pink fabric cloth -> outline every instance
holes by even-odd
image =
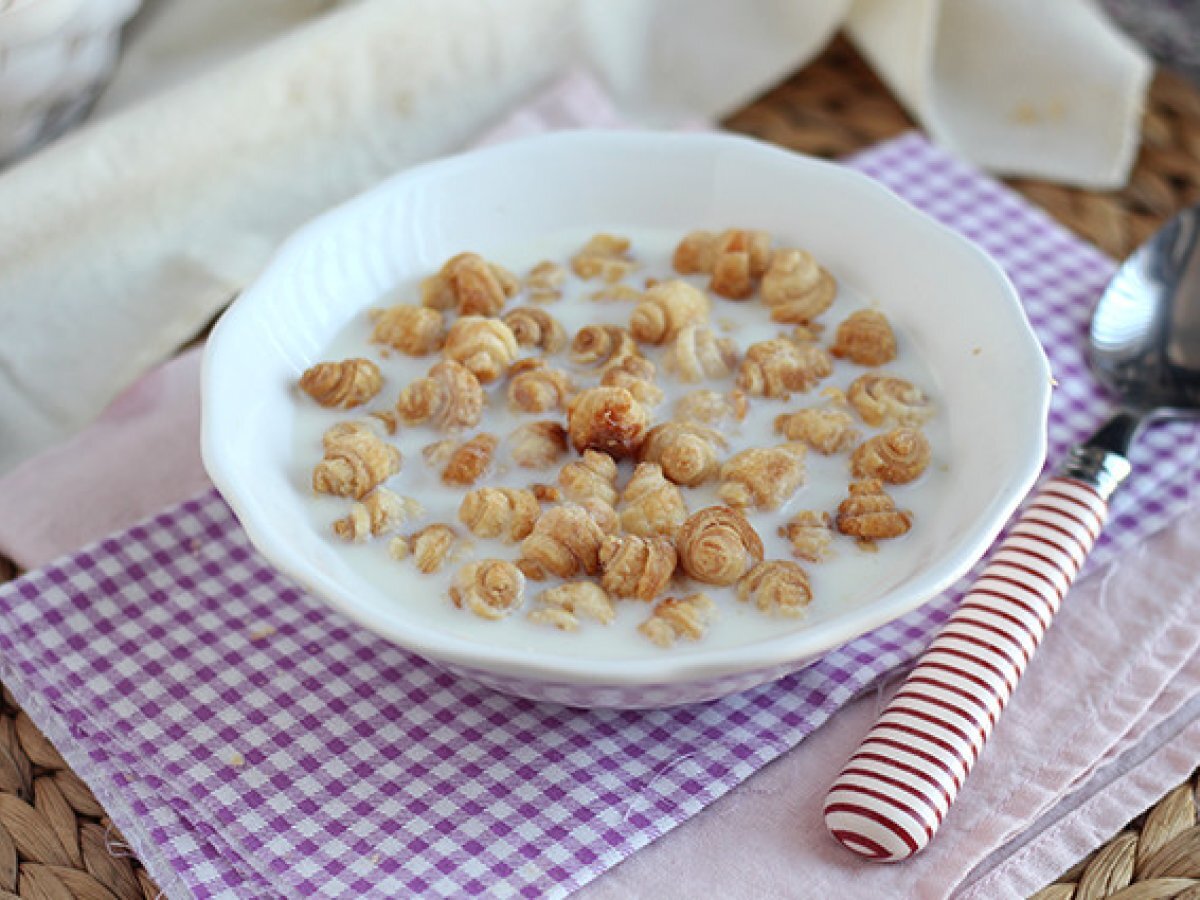
[[[808,740],[704,811],[580,891],[589,900],[643,896],[793,897],[798,896],[876,897],[885,896],[993,898],[1025,896],[1055,877],[1190,773],[1200,757],[1200,580],[1200,509],[1195,507],[1116,567],[1076,585],[938,838],[923,855],[902,865],[881,867],[859,861],[827,838],[819,815],[825,789],[873,720],[888,691],[853,702]],[[0,479],[0,550],[32,568],[199,491],[208,484],[199,459],[199,352],[191,351],[148,375],[119,398],[91,428]],[[529,107],[493,135],[503,137],[577,124],[616,123],[610,106],[590,82],[574,78]]]

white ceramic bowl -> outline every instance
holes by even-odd
[[[661,706],[708,699],[755,686],[793,671],[823,652],[904,614],[952,584],[981,556],[1036,478],[1044,458],[1050,370],[1007,278],[984,253],[859,173],[742,138],[711,134],[573,132],[494,147],[408,170],[314,221],[289,240],[261,276],[222,318],[209,340],[204,371],[203,453],[207,470],[264,556],[315,594],[355,620],[443,667],[510,693],[582,706]],[[936,516],[906,538],[922,544],[890,589],[818,622],[748,646],[655,653],[635,660],[578,660],[548,641],[545,652],[517,651],[446,633],[405,616],[404,607],[356,573],[306,512],[309,494],[288,477],[296,379],[343,326],[399,283],[435,269],[445,258],[469,248],[487,255],[491,248],[570,229],[644,226],[682,232],[698,227],[719,228],[750,223],[807,249],[862,295],[879,298],[941,382],[939,402],[948,419],[953,482]]]

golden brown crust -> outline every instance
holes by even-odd
[[[658,463],[666,477],[678,484],[693,487],[717,476],[720,465],[720,452],[727,446],[724,437],[715,429],[689,422],[667,422],[656,426],[648,432],[639,452],[638,460]]]
[[[411,356],[422,356],[438,350],[442,341],[445,318],[440,310],[420,306],[400,304],[374,312],[371,316],[374,326],[370,339],[372,343],[382,344]]]
[[[785,525],[780,527],[779,534],[791,543],[793,555],[812,562],[819,562],[829,555],[832,543],[832,520],[827,512],[811,511],[799,511]]]
[[[589,280],[598,278],[609,283],[620,281],[633,271],[637,266],[629,254],[630,242],[627,238],[609,234],[601,233],[593,236],[571,259],[571,266],[576,275],[582,279]]]
[[[704,583],[716,585],[728,585],[734,583],[756,563],[763,559],[764,549],[760,537],[740,510],[724,506],[714,506],[699,510],[686,520],[675,537],[680,565],[687,575]]]
[[[775,431],[791,441],[804,443],[812,449],[825,455],[830,455],[849,449],[859,441],[861,435],[854,427],[854,421],[850,414],[841,410],[809,408],[777,416],[773,423]]]
[[[706,323],[709,313],[709,302],[707,296],[701,291],[681,280],[672,280],[657,284],[645,292],[641,301],[631,314],[629,330],[634,339],[639,342],[653,344],[664,344],[673,340],[686,325]]]
[[[572,341],[569,355],[571,360],[578,364],[592,366],[606,366],[620,363],[626,357],[640,355],[635,341],[626,328],[615,325],[588,325],[579,330]]]
[[[593,450],[585,450],[580,458],[566,464],[559,473],[558,482],[564,494],[569,500],[580,503],[590,499],[596,499],[610,506],[615,505],[619,495],[615,486],[618,475],[616,462],[608,454]]]
[[[455,606],[467,609],[484,619],[497,620],[510,614],[522,604],[525,584],[525,577],[515,565],[508,561],[497,559],[486,559],[464,565],[456,574],[448,594]]]
[[[660,465],[650,462],[641,462],[637,467],[621,497],[623,507],[620,514],[620,523],[624,530],[632,534],[647,537],[662,535],[673,539],[689,514],[681,491],[675,484],[665,478]]]
[[[897,354],[895,335],[886,317],[878,310],[858,310],[838,325],[830,352],[835,357],[848,359],[857,364],[867,366],[878,366],[894,360]]]
[[[457,540],[457,534],[451,526],[441,523],[435,523],[413,534],[407,541],[410,553],[418,570],[424,574],[433,574],[441,569],[454,546]]]
[[[539,469],[555,465],[568,450],[568,436],[565,427],[555,421],[539,421],[521,425],[510,434],[509,439],[510,450],[514,461],[519,467]]]
[[[739,389],[725,394],[709,389],[701,389],[688,394],[679,400],[675,409],[675,418],[681,422],[691,422],[709,425],[717,425],[729,420],[743,421],[749,408],[745,393]]]
[[[529,613],[530,621],[552,625],[566,631],[578,630],[580,618],[591,619],[603,625],[612,624],[616,614],[612,601],[602,587],[593,580],[569,582],[543,591],[538,597],[539,607]]]
[[[501,321],[477,316],[463,316],[452,325],[447,335],[442,351],[446,359],[458,362],[472,372],[481,384],[487,384],[502,378],[518,354],[517,341],[510,328]]]
[[[555,354],[566,345],[567,335],[561,324],[542,308],[521,307],[510,311],[503,316],[502,320],[512,332],[519,346],[538,349],[547,354]]]
[[[600,382],[602,386],[621,387],[629,391],[637,401],[647,407],[653,407],[662,401],[664,394],[655,382],[656,369],[653,362],[641,356],[628,356],[608,365],[605,369]]]
[[[346,541],[358,543],[366,541],[371,537],[385,534],[391,532],[403,522],[408,514],[405,500],[385,488],[378,487],[359,502],[354,503],[346,516],[333,522],[332,529],[336,535]]]
[[[664,367],[676,375],[681,382],[696,383],[708,378],[723,378],[731,374],[737,366],[739,357],[736,343],[730,338],[719,338],[711,328],[690,324],[680,330],[664,357]]]
[[[776,322],[796,324],[808,323],[823,313],[833,304],[837,291],[836,280],[805,251],[796,249],[782,249],[776,251],[762,280],[761,293],[764,303],[771,308],[771,317]]]
[[[322,407],[347,409],[359,406],[374,397],[382,387],[383,379],[379,367],[372,361],[362,358],[352,358],[341,361],[318,363],[305,371],[299,381],[299,387]]]
[[[832,374],[832,361],[824,349],[817,345],[805,343],[801,344],[782,338],[776,338],[755,343],[749,347],[739,369],[737,386],[752,395],[786,399],[794,391],[808,391],[822,379]]]
[[[483,433],[473,437],[456,448],[449,458],[441,476],[443,483],[454,486],[471,486],[490,468],[493,456],[498,443],[498,438],[491,434]]]
[[[312,485],[315,492],[361,500],[385,480],[398,472],[401,466],[401,454],[397,448],[385,442],[366,426],[354,428],[336,427],[325,434],[325,456],[313,469]],[[348,425],[360,425],[360,423],[344,423]]]
[[[686,234],[675,249],[672,260],[675,271],[683,275],[711,274],[715,253],[716,235],[708,231],[698,230]]]
[[[866,424],[876,427],[889,423],[900,425],[918,426],[929,420],[934,414],[933,405],[921,389],[902,378],[873,372],[864,374],[851,383],[847,391],[847,399]]]
[[[488,262],[475,253],[463,253],[449,259],[439,272],[423,280],[420,287],[423,306],[439,310],[454,309],[463,315],[495,316],[499,314],[506,300],[516,294],[520,286],[515,276],[502,267]]]
[[[721,484],[717,496],[729,505],[741,508],[751,506],[769,510],[776,509],[794,493],[804,480],[806,447],[798,443],[789,443],[770,448],[752,448],[736,453],[720,469]]]
[[[507,487],[495,488],[485,487],[472,490],[466,494],[459,508],[458,517],[471,533],[480,538],[500,538],[508,542],[520,541],[528,536],[541,512],[539,501],[532,491]]]
[[[571,402],[568,409],[568,431],[572,444],[580,453],[587,449],[601,450],[617,459],[634,455],[645,438],[649,417],[645,409],[628,390],[620,387],[601,386],[580,392]]]
[[[620,536],[608,535],[602,542],[599,555],[602,571],[601,585],[613,596],[650,602],[665,588],[676,568],[677,552],[670,539],[663,537]]]
[[[600,571],[599,552],[605,532],[585,507],[579,504],[565,503],[545,511],[538,520],[529,536],[522,541],[520,567],[527,576],[540,581],[549,575],[569,579],[580,573],[595,575]]]
[[[836,525],[839,532],[867,541],[898,537],[908,532],[912,524],[912,516],[910,512],[896,509],[893,499],[884,492],[881,480],[874,478],[868,478],[849,484],[849,496],[839,504],[836,519]]]
[[[925,470],[930,462],[931,450],[929,442],[921,432],[913,428],[901,426],[881,435],[870,438],[856,449],[851,458],[851,466],[854,475],[859,478],[874,477],[891,484],[906,484],[918,478]]]
[[[716,619],[717,606],[705,593],[695,593],[681,598],[670,597],[658,602],[651,614],[638,628],[639,632],[660,647],[671,647],[678,639],[699,640],[704,636],[709,625]]]
[[[396,412],[401,421],[410,426],[430,422],[440,429],[475,426],[480,421],[486,401],[480,383],[472,372],[457,362],[445,360],[431,367],[427,376],[414,381],[403,389],[396,405]]]
[[[548,260],[544,260],[533,266],[526,276],[524,285],[531,302],[542,303],[554,302],[562,298],[562,286],[566,277],[566,270],[559,264]]]
[[[807,573],[796,562],[774,560],[759,563],[739,581],[737,588],[738,598],[744,602],[753,602],[757,609],[767,614],[792,618],[802,616],[813,599],[812,589]]]
[[[565,408],[572,389],[572,383],[567,373],[559,369],[550,367],[541,359],[527,359],[514,364],[510,370],[511,376],[507,390],[508,403],[511,409],[528,413],[542,413],[552,410]]]
[[[729,229],[719,234],[703,231],[695,231],[685,236],[677,247],[673,257],[674,268],[681,274],[711,274],[709,290],[728,299],[746,299],[752,295],[755,281],[767,270],[771,255],[769,234],[763,230]]]

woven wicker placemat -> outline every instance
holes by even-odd
[[[59,898],[148,900],[161,894],[89,791],[0,684],[0,900]],[[1124,256],[1175,211],[1200,200],[1200,93],[1180,77],[1160,72],[1155,79],[1144,125],[1144,142],[1131,183],[1120,192],[1102,193],[1073,189],[1028,179],[1011,179],[1008,183],[1067,226],[1117,258]],[[837,158],[914,127],[912,121],[849,44],[840,39],[808,67],[725,121],[726,127],[814,155]],[[1200,823],[1197,819],[1196,777],[1177,788],[1084,861],[1036,895],[1037,900],[1155,900],[1176,896],[1200,900]],[[12,564],[0,557],[0,584],[18,574]]]

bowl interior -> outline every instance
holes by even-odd
[[[223,318],[209,342],[204,379],[204,452],[207,469],[258,547],[273,563],[361,622],[425,655],[507,672],[538,671],[547,676],[623,681],[679,679],[808,657],[904,613],[952,583],[983,552],[1038,473],[1044,454],[1050,370],[1006,278],[983,253],[856,172],[737,138],[713,135],[573,133],[506,145],[410,170],[316,220],[291,239],[260,278]],[[530,658],[424,626],[355,572],[327,536],[309,523],[307,492],[296,489],[291,438],[295,382],[345,324],[401,284],[436,269],[449,256],[470,248],[486,256],[525,240],[563,231],[722,228],[733,223],[767,229],[782,243],[806,247],[843,282],[867,298],[878,299],[938,378],[934,388],[949,425],[949,488],[920,531],[920,549],[889,581],[891,588],[764,643],[712,652],[698,647],[621,663],[583,662],[549,648]]]

